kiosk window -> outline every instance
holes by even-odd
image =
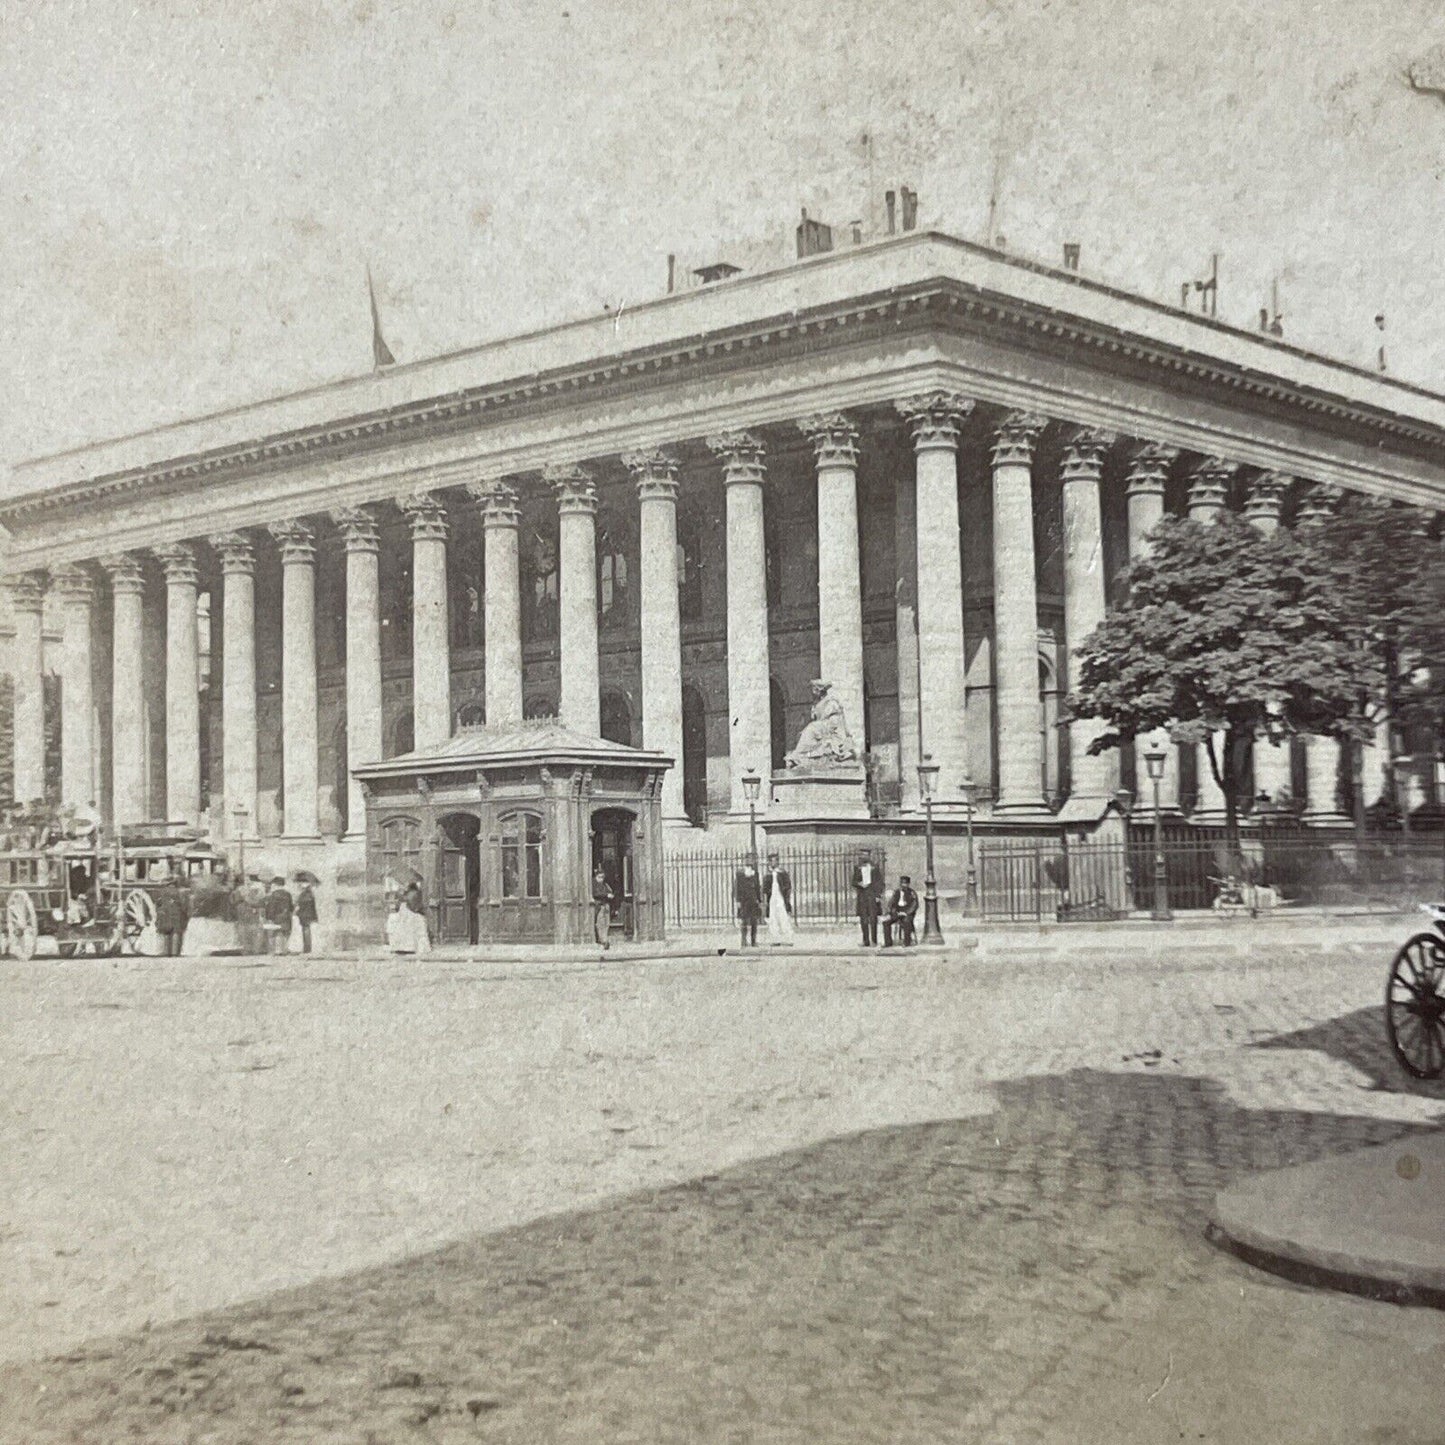
[[[542,897],[541,878],[541,821],[538,815],[526,812],[507,814],[500,821],[501,882],[503,897],[536,899]]]

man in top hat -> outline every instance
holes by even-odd
[[[856,909],[864,946],[876,946],[878,942],[878,921],[883,892],[882,872],[873,860],[870,848],[864,847],[858,850],[858,860],[852,872],[851,883],[855,893]]]
[[[265,897],[262,910],[263,924],[270,947],[269,952],[284,954],[288,950],[294,915],[294,902],[291,893],[286,889],[284,877],[276,876],[271,879]]]
[[[914,926],[919,904],[919,899],[908,875],[901,875],[897,888],[890,891],[885,905],[882,922],[885,948],[893,946],[895,928],[899,936],[899,944],[910,947],[915,941]]]

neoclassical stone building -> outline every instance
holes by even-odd
[[[365,804],[353,766],[440,743],[461,727],[556,714],[569,729],[670,755],[662,814],[681,828],[746,817],[743,774],[775,768],[807,719],[812,678],[826,678],[869,754],[868,807],[876,819],[916,813],[920,754],[939,762],[941,808],[957,810],[965,776],[979,784],[983,825],[1027,831],[1097,821],[1121,782],[1119,758],[1088,756],[1089,725],[1059,721],[1072,650],[1105,611],[1115,579],[1163,512],[1240,507],[1261,526],[1305,525],[1347,487],[1437,508],[1445,502],[1445,399],[1407,384],[940,234],[913,232],[600,316],[23,464],[14,469],[0,513],[16,630],[16,794],[40,777],[41,608],[48,593],[61,609],[62,795],[113,820],[181,818],[321,857],[359,845]],[[1336,749],[1314,743],[1256,757],[1257,787],[1306,793],[1309,815],[1325,825],[1338,817]],[[1168,800],[1208,814],[1220,800],[1185,758],[1167,780]]]

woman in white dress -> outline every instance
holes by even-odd
[[[769,941],[772,946],[791,945],[795,935],[791,876],[787,870],[781,867],[777,853],[769,853],[767,871],[763,879],[763,895]]]

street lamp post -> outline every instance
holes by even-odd
[[[249,820],[249,810],[244,802],[236,801],[231,812],[238,851],[237,868],[240,877],[244,882],[245,874],[245,836],[246,826]]]
[[[973,824],[975,804],[979,786],[967,773],[959,786],[964,798],[966,813],[967,865],[966,874],[966,898],[970,915],[978,912],[977,878],[975,858]]]
[[[749,810],[750,830],[750,857],[756,873],[758,867],[756,816],[756,806],[760,792],[761,778],[756,772],[751,770],[743,775],[742,783]]]
[[[1162,838],[1162,816],[1160,802],[1160,787],[1167,759],[1163,749],[1145,751],[1144,761],[1152,787],[1153,803],[1153,839],[1154,843],[1153,884],[1154,897],[1151,918],[1156,921],[1171,921],[1172,915],[1168,898],[1167,876]]]
[[[932,754],[925,754],[917,766],[921,794],[925,808],[926,865],[924,900],[924,925],[919,941],[926,945],[941,946],[944,942],[939,920],[937,885],[935,875],[932,808],[934,791],[941,766],[932,761]]]

